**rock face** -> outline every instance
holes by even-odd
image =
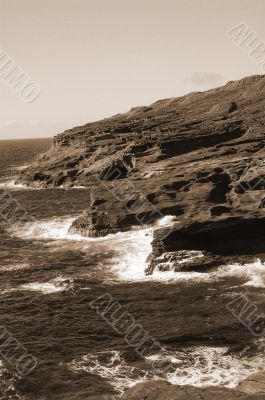
[[[250,395],[237,390],[215,387],[211,387],[201,388],[189,386],[176,386],[164,381],[153,381],[147,383],[143,382],[136,385],[125,393],[121,398],[121,400],[210,400],[232,400],[236,399],[245,400],[264,400],[265,396],[261,393],[257,392]]]
[[[264,162],[265,126],[265,76],[252,76],[209,91],[192,93],[182,97],[158,101],[147,107],[133,108],[127,113],[66,131],[55,137],[52,149],[40,158],[38,162],[22,172],[19,181],[31,186],[50,187],[82,185],[91,188],[91,201],[83,215],[74,222],[72,229],[84,235],[98,236],[129,229],[133,226],[153,223],[163,216],[174,215],[177,220],[169,234],[165,229],[158,229],[155,234],[153,245],[154,250],[148,274],[158,265],[165,270],[165,263],[161,262],[161,256],[178,260],[180,250],[205,250],[204,257],[183,263],[183,268],[209,268],[222,262],[224,257],[232,258],[237,254],[248,259],[258,254],[263,255],[265,246],[265,223],[263,207],[265,196],[265,166]]]

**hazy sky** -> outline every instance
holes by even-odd
[[[41,87],[41,94],[35,102],[27,104],[0,79],[0,138],[15,138],[52,136],[68,128],[129,110],[132,106],[147,105],[161,98],[175,97],[191,91],[204,90],[249,75],[262,73],[259,66],[226,36],[226,31],[244,20],[252,30],[256,31],[260,39],[265,41],[265,0],[0,0],[0,48],[11,56]]]

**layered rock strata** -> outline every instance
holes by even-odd
[[[156,268],[165,269],[170,263],[163,262],[163,257],[178,269],[179,252],[188,250],[203,251],[203,256],[183,263],[183,269],[208,269],[220,264],[226,257],[230,260],[238,256],[247,260],[264,253],[265,223],[263,207],[265,202],[265,163],[264,159],[265,129],[265,76],[258,75],[231,82],[222,87],[204,92],[195,92],[182,97],[160,100],[147,107],[136,107],[126,113],[68,130],[55,137],[52,149],[40,157],[36,163],[22,172],[18,181],[33,187],[63,187],[84,186],[90,189],[90,199],[87,209],[73,224],[71,230],[89,236],[101,236],[137,226],[155,224],[162,216],[175,215],[176,221],[169,232],[159,228],[154,235],[153,250],[148,274]]]

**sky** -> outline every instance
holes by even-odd
[[[256,33],[260,41],[265,41],[265,0],[0,0],[0,51],[11,58],[41,89],[37,100],[27,103],[0,76],[0,139],[5,139],[53,136],[67,129],[123,112],[135,106],[146,105],[163,98],[177,97],[189,92],[206,90],[249,75],[262,73],[261,67],[227,36],[226,32],[243,21]]]

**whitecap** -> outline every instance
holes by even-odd
[[[59,292],[65,290],[68,286],[66,282],[65,278],[59,277],[52,281],[46,282],[35,282],[24,284],[20,286],[19,285],[19,289],[33,291],[41,292],[45,294],[47,294]]]

